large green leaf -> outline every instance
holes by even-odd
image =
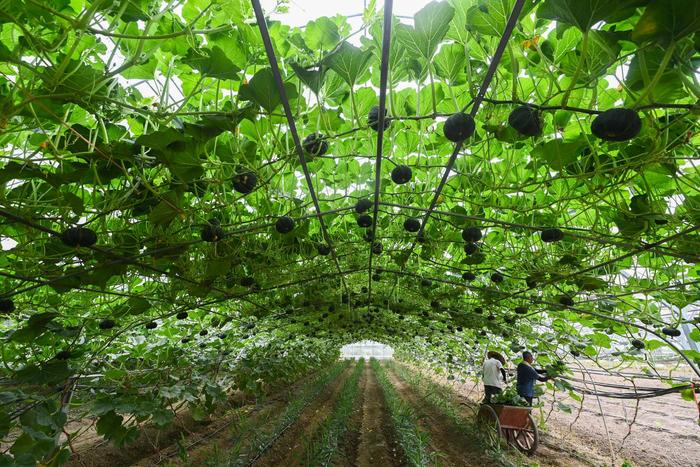
[[[270,113],[277,108],[281,103],[281,99],[271,68],[263,68],[255,74],[249,82],[241,86],[240,95],[241,99],[254,102]],[[293,99],[297,97],[296,87],[291,83],[285,83],[285,89],[288,99]]]
[[[673,41],[694,33],[700,30],[700,2],[693,0],[652,0],[649,4],[632,32],[632,39],[637,42],[652,41],[658,41],[666,43]]]
[[[420,10],[414,16],[414,23],[413,27],[402,24],[398,25],[398,40],[412,51],[418,54],[427,60],[431,60],[436,51],[438,46],[443,40],[449,29],[451,20],[454,16],[455,12],[454,8],[446,1],[432,1]]]
[[[635,7],[645,4],[647,0],[620,0],[616,1],[596,0],[545,0],[538,8],[537,12],[538,17],[545,18],[572,25],[584,32],[589,30],[592,26],[600,21],[606,21],[611,20],[618,21],[632,15]]]
[[[199,71],[202,76],[221,79],[238,79],[238,74],[240,67],[236,66],[226,55],[224,51],[218,46],[214,46],[211,48],[195,50],[196,49],[190,49],[186,57],[182,59],[184,63]]]
[[[355,85],[357,80],[365,71],[372,56],[372,50],[364,50],[344,41],[340,46],[331,53],[324,57],[323,63],[338,74],[351,87]]]
[[[325,70],[323,66],[311,67],[303,67],[295,63],[291,63],[290,65],[299,79],[316,94],[318,94],[322,88],[325,75]]]
[[[42,313],[33,315],[27,320],[27,324],[23,328],[19,329],[13,333],[11,339],[17,342],[31,342],[47,330],[47,326],[52,320],[58,316],[58,313],[52,312]]]
[[[559,140],[558,139],[549,141],[538,146],[533,149],[532,153],[534,157],[544,160],[553,170],[562,170],[568,165],[576,161],[582,144],[579,142],[574,142]]]
[[[308,23],[305,28],[304,33],[304,39],[307,46],[313,51],[319,52],[332,50],[337,45],[340,40],[340,36],[337,25],[330,19],[326,17],[321,17]]]

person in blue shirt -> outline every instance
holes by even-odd
[[[516,385],[518,394],[526,400],[531,407],[534,395],[534,385],[536,381],[541,381],[543,382],[549,379],[545,376],[540,375],[546,371],[542,370],[537,370],[532,366],[533,360],[532,352],[526,351],[523,354],[523,361],[517,366],[517,385]]]

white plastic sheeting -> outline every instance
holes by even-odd
[[[341,348],[341,358],[346,359],[356,359],[363,358],[368,359],[372,357],[380,360],[393,358],[394,350],[390,346],[373,341],[367,340],[346,345]]]

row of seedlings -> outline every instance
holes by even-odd
[[[321,373],[303,387],[295,398],[288,403],[283,413],[273,423],[272,427],[268,429],[261,428],[269,424],[266,423],[252,427],[246,427],[239,430],[233,445],[227,452],[223,459],[218,454],[212,460],[215,465],[228,466],[250,466],[263,455],[287,429],[294,424],[302,413],[322,392],[329,384],[340,376],[350,365],[351,361],[343,361],[335,364]]]
[[[305,465],[327,466],[332,464],[332,460],[337,450],[340,441],[346,433],[354,404],[360,391],[359,381],[365,366],[365,360],[360,358],[351,375],[346,381],[335,404],[333,411],[319,426],[316,431],[316,435],[310,440],[305,449]]]
[[[475,440],[481,449],[490,456],[496,463],[507,464],[512,464],[506,457],[518,457],[517,461],[523,462],[522,454],[515,450],[503,450],[503,445],[499,442],[494,443],[493,438],[481,430],[475,422],[475,418],[467,418],[463,415],[457,396],[452,389],[431,379],[416,371],[411,370],[402,365],[392,361],[388,366],[395,375],[406,383],[417,395],[450,421],[466,439]]]
[[[378,360],[371,358],[370,363],[383,393],[388,413],[393,425],[398,443],[402,449],[405,460],[409,465],[418,466],[434,465],[437,454],[428,450],[429,440],[429,435],[418,427],[413,409],[398,394]]]

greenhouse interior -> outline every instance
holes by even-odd
[[[700,466],[700,0],[0,0],[0,467],[231,466]]]

